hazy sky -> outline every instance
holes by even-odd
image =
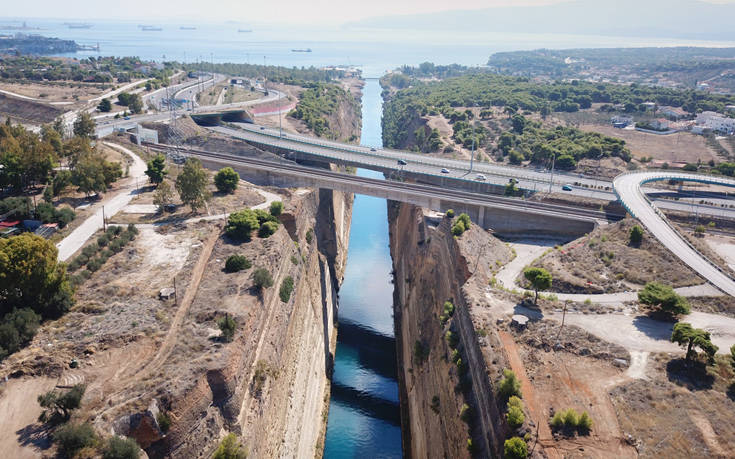
[[[82,19],[150,19],[146,22],[197,18],[208,21],[218,21],[231,20],[246,23],[299,23],[305,25],[317,23],[330,23],[335,24],[377,16],[441,11],[451,9],[474,9],[510,5],[535,5],[555,3],[564,0],[454,0],[450,2],[443,0],[275,0],[127,0],[123,2],[114,2],[95,0],[33,0],[22,2],[7,0],[8,4],[4,7],[0,15],[11,17],[75,18]],[[713,3],[735,3],[735,0],[709,0]]]

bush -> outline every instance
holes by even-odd
[[[253,273],[254,284],[258,290],[262,290],[266,288],[270,288],[273,284],[273,280],[269,271],[264,268],[259,268]]]
[[[261,238],[268,238],[277,231],[279,225],[275,222],[271,221],[265,221],[260,227],[257,235]]]
[[[100,259],[96,258],[87,263],[87,268],[88,270],[93,273],[97,271],[101,268],[103,263]]]
[[[638,296],[638,301],[643,304],[656,308],[665,313],[672,315],[689,314],[691,310],[686,299],[675,292],[672,287],[655,282],[650,282],[645,285],[643,290],[639,291]]]
[[[63,207],[56,212],[55,220],[59,225],[60,228],[64,228],[67,224],[74,220],[75,216],[75,212],[71,208]]]
[[[104,233],[97,238],[97,243],[99,247],[106,247],[110,241],[110,237],[105,233]]]
[[[107,234],[111,236],[117,236],[122,233],[123,229],[121,226],[120,226],[114,225],[116,226],[110,226],[107,231]]]
[[[54,432],[53,439],[57,446],[59,453],[63,456],[68,457],[72,457],[80,450],[87,447],[92,447],[96,445],[97,441],[97,437],[95,431],[89,423],[81,424],[66,424],[62,426]]]
[[[118,238],[109,243],[109,250],[110,250],[114,253],[118,253],[122,251],[124,246],[124,245],[123,241]]]
[[[260,224],[254,211],[247,209],[232,213],[228,218],[228,222],[225,230],[228,235],[229,236],[239,240],[249,241],[253,231],[259,229]]]
[[[244,459],[247,457],[247,453],[238,440],[234,433],[230,433],[224,437],[214,454],[213,453],[212,459]]]
[[[241,255],[232,255],[227,258],[225,265],[225,271],[229,273],[237,272],[242,270],[249,269],[252,265],[250,261],[245,256]]]
[[[506,415],[506,419],[511,428],[515,429],[519,427],[524,424],[525,418],[524,414],[522,409],[516,406],[509,406]]]
[[[452,226],[451,231],[454,236],[460,236],[464,233],[466,229],[463,222],[462,221],[458,221]]]
[[[93,257],[97,252],[99,248],[97,244],[96,243],[92,243],[82,249],[82,255],[84,255],[88,257],[89,258]]]
[[[281,215],[282,212],[284,207],[283,202],[279,201],[273,201],[270,205],[270,214],[276,217]]]
[[[140,456],[140,449],[136,441],[130,438],[114,436],[108,438],[102,453],[102,459],[138,459]]]
[[[449,218],[453,218],[455,214],[454,210],[452,209],[448,209],[445,214],[446,217]]]
[[[457,345],[459,340],[457,336],[452,333],[451,331],[447,331],[445,335],[445,338],[448,344],[452,349],[456,348]]]
[[[471,409],[467,403],[463,404],[460,410],[460,418],[463,422],[468,423],[471,418]]]
[[[469,230],[471,226],[471,222],[470,218],[467,213],[463,213],[459,215],[458,220],[459,221],[460,221],[464,224],[465,230]]]
[[[634,225],[631,229],[629,235],[629,241],[630,245],[634,246],[638,246],[641,244],[643,236],[643,232],[642,228],[638,225]]]
[[[510,459],[525,459],[528,454],[528,448],[526,442],[522,438],[518,437],[513,437],[505,441],[504,446],[504,457]]]
[[[575,410],[571,408],[569,408],[562,413],[562,419],[565,426],[572,427],[576,427],[578,424],[578,416]]]
[[[584,411],[579,417],[577,426],[579,430],[583,433],[590,432],[592,425],[592,421],[587,411]]]
[[[165,433],[170,429],[171,424],[171,420],[169,416],[164,412],[160,410],[156,417],[157,422],[161,431]]]
[[[443,308],[443,312],[440,316],[440,320],[443,326],[452,316],[453,316],[455,307],[454,306],[450,301],[446,301],[444,304]]]
[[[225,167],[216,173],[214,177],[214,182],[216,187],[220,192],[227,193],[231,193],[237,189],[238,183],[240,178],[238,173],[234,171],[231,167]]]
[[[521,386],[520,382],[513,371],[509,369],[504,369],[503,372],[504,377],[501,379],[498,390],[500,397],[504,399],[508,399],[512,396],[522,397],[520,386]]]
[[[282,302],[287,303],[289,300],[294,286],[294,282],[292,277],[288,275],[283,281],[280,288],[279,293],[280,298]]]
[[[139,233],[139,231],[138,229],[134,224],[130,223],[127,227],[127,232],[133,236],[133,240]]]
[[[235,331],[237,325],[235,320],[229,315],[226,315],[217,320],[217,324],[221,331],[222,335],[222,339],[226,342],[231,342],[234,336]]]
[[[580,415],[572,408],[569,409],[555,413],[550,422],[551,427],[555,429],[566,429],[567,433],[575,430],[582,434],[588,434],[592,425],[592,421],[588,413],[585,411]]]

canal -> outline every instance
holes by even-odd
[[[392,264],[390,254],[386,200],[357,194],[354,204],[347,262],[344,281],[340,290],[338,335],[324,454],[327,459],[355,458],[402,458],[400,416],[393,318],[393,286],[391,280]],[[366,80],[362,101],[362,145],[382,148],[382,133],[381,126],[382,106],[381,89],[378,80]],[[357,175],[382,179],[381,173],[358,169]]]

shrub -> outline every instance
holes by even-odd
[[[74,220],[75,216],[75,212],[71,208],[65,207],[58,210],[55,217],[55,221],[58,223],[60,228],[64,228],[67,224]]]
[[[99,270],[103,264],[101,260],[97,258],[96,258],[87,263],[87,268],[88,270],[93,273]]]
[[[561,412],[555,412],[555,413],[550,422],[551,426],[556,429],[558,429],[564,426],[564,424]]]
[[[455,214],[455,213],[453,209],[450,209],[446,211],[445,216],[448,218],[453,218]]]
[[[240,179],[239,174],[230,167],[225,167],[216,173],[214,177],[214,182],[217,189],[221,192],[226,193],[230,193],[236,190]]]
[[[276,216],[274,217],[280,216],[283,210],[284,206],[282,201],[273,201],[270,205],[270,211],[271,215]]]
[[[519,427],[524,424],[525,418],[524,414],[522,409],[516,406],[509,406],[506,415],[506,419],[511,428],[515,429]]]
[[[471,414],[471,409],[467,403],[463,404],[460,410],[460,419],[465,423],[469,422],[472,412]]]
[[[110,241],[110,237],[105,233],[104,233],[97,238],[97,243],[99,247],[105,247]]]
[[[638,225],[634,225],[631,229],[629,235],[629,241],[630,245],[637,246],[641,244],[643,236],[643,232],[642,228]]]
[[[82,249],[82,254],[90,258],[94,256],[97,252],[99,247],[96,243],[92,243]]]
[[[418,365],[422,365],[428,357],[430,349],[426,346],[419,340],[416,340],[414,344],[413,353],[414,359]]]
[[[294,286],[294,282],[292,277],[288,275],[283,281],[279,290],[279,295],[282,302],[287,303],[289,300]]]
[[[260,227],[257,235],[261,238],[268,238],[277,231],[279,225],[275,222],[271,221],[265,221]]]
[[[452,333],[451,331],[447,331],[445,335],[445,338],[447,342],[451,348],[456,348],[457,345],[459,340],[457,336]]]
[[[461,213],[458,218],[458,221],[460,221],[464,224],[465,230],[469,230],[471,226],[471,221],[469,216],[465,213]]]
[[[118,238],[110,242],[109,246],[109,250],[110,250],[114,253],[118,253],[122,251],[124,246],[124,245],[123,241]]]
[[[578,420],[577,428],[583,433],[591,431],[592,421],[587,411],[583,411]]]
[[[236,328],[236,322],[230,315],[226,315],[217,320],[217,324],[221,331],[222,339],[226,342],[231,342],[234,336]]]
[[[512,396],[508,398],[507,407],[509,408],[514,406],[522,409],[523,407],[523,403],[521,399],[517,396]]]
[[[464,233],[466,229],[463,222],[462,221],[458,221],[452,226],[451,231],[454,236],[460,236]]]
[[[513,437],[505,441],[504,446],[504,457],[510,459],[525,459],[528,454],[528,448],[526,442],[522,438],[518,437]]]
[[[115,436],[108,438],[102,453],[102,459],[138,459],[140,456],[140,449],[136,441],[130,438]]]
[[[257,289],[262,290],[266,288],[270,288],[273,284],[273,280],[269,271],[264,268],[259,268],[255,270],[253,275],[254,283]]]
[[[657,308],[661,311],[671,315],[690,314],[690,308],[686,299],[675,292],[672,287],[655,282],[650,282],[645,285],[643,290],[639,291],[638,296],[639,302],[646,305]]]
[[[127,232],[133,236],[133,238],[139,234],[139,230],[138,229],[134,224],[130,223],[127,227]]]
[[[238,440],[234,433],[230,433],[224,437],[217,449],[213,454],[212,459],[244,459],[247,457],[247,453]]]
[[[237,272],[242,270],[249,269],[252,265],[250,261],[245,256],[241,255],[232,255],[227,258],[225,265],[225,271],[229,273]]]
[[[450,301],[446,301],[444,304],[443,308],[443,312],[440,316],[440,320],[443,326],[452,316],[453,316],[455,307],[454,306]]]
[[[570,408],[562,412],[562,419],[565,426],[572,427],[576,427],[578,424],[578,415],[574,409]]]
[[[161,431],[165,433],[170,429],[171,424],[171,420],[169,416],[164,412],[160,410],[156,417],[157,422]]]
[[[440,399],[438,395],[434,395],[432,398],[430,407],[434,413],[438,413],[439,412],[440,404]]]
[[[123,229],[121,226],[120,226],[114,225],[116,226],[110,226],[107,231],[107,234],[111,236],[116,236],[122,233]]]
[[[53,439],[57,446],[59,453],[63,456],[72,457],[80,450],[87,447],[93,447],[97,442],[97,437],[95,431],[89,423],[81,424],[66,424],[57,429],[53,435]]]
[[[228,218],[228,222],[225,231],[231,237],[241,240],[249,241],[253,231],[259,229],[260,224],[254,211],[247,209],[232,213]]]
[[[306,240],[308,244],[311,244],[312,240],[313,240],[314,234],[313,228],[310,228],[307,232],[305,236]]]
[[[512,396],[522,397],[520,386],[521,386],[520,382],[513,371],[509,369],[503,369],[503,377],[500,382],[498,390],[499,395],[504,399],[508,399]]]

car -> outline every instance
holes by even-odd
[[[122,119],[126,120],[130,120],[131,119],[130,116],[126,116]]]
[[[261,125],[260,130],[265,130],[265,128],[266,127],[262,126]]]
[[[476,180],[481,181],[485,181],[487,179],[485,175],[481,174],[479,174],[476,176]]]
[[[377,150],[375,148],[371,148],[370,150],[371,152],[375,152]]]
[[[407,165],[407,162],[405,160],[399,159],[398,158],[397,163],[398,165],[403,166]]]
[[[448,169],[444,168],[442,168],[441,171],[441,173],[445,174],[449,174],[451,172]]]
[[[572,185],[568,184],[566,184],[562,186],[562,190],[565,191],[571,191],[573,190]]]

